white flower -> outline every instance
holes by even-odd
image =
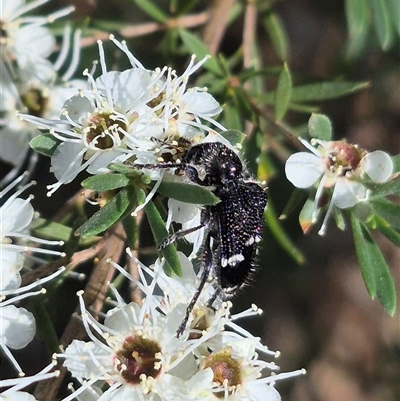
[[[147,268],[136,259],[140,281],[134,278],[120,266],[110,260],[111,264],[124,276],[137,285],[144,295],[142,306],[135,303],[126,304],[114,287],[109,285],[116,298],[116,307],[107,313],[104,324],[99,323],[86,311],[81,292],[79,296],[83,323],[90,340],[86,342],[74,340],[60,356],[65,359],[64,365],[83,385],[62,401],[70,401],[89,389],[98,382],[105,382],[109,386],[100,397],[100,401],[115,401],[126,399],[157,401],[216,401],[221,398],[230,401],[276,401],[280,399],[278,393],[272,387],[276,380],[303,374],[303,370],[261,378],[264,369],[279,369],[274,363],[258,360],[258,351],[267,355],[278,356],[275,352],[268,351],[260,342],[236,323],[238,319],[259,314],[260,310],[255,307],[229,318],[229,305],[225,303],[216,305],[217,310],[194,314],[191,329],[185,331],[178,339],[176,332],[186,312],[186,306],[190,301],[198,283],[187,258],[180,254],[183,273],[182,279],[168,277],[162,270],[162,262],[156,261],[155,270]],[[197,311],[205,310],[201,304],[215,292],[212,286],[207,283],[197,305]],[[226,369],[219,365],[221,358],[223,363],[228,362]],[[227,376],[234,371],[236,375],[226,381]],[[233,331],[223,331],[224,324]],[[268,395],[267,399],[259,397]]]
[[[28,286],[20,288],[21,282],[20,271],[23,267],[25,255],[28,251],[48,254],[63,255],[61,252],[26,246],[29,241],[50,245],[60,245],[60,242],[43,240],[29,235],[28,227],[33,219],[34,211],[30,203],[31,197],[25,200],[17,197],[32,184],[32,182],[16,191],[0,208],[0,336],[0,346],[5,354],[11,361],[18,371],[22,374],[21,368],[9,350],[9,348],[18,349],[25,347],[35,337],[36,325],[33,315],[25,309],[16,307],[10,304],[29,296],[38,295],[44,291],[29,292],[32,288],[44,283],[59,274],[61,270]],[[0,192],[0,200],[17,185],[25,176],[21,176]],[[17,295],[16,297],[4,301],[5,297]]]
[[[194,355],[187,349],[193,344],[184,342],[176,337],[176,330],[183,317],[185,309],[184,305],[179,305],[167,315],[160,314],[157,308],[158,302],[152,292],[154,288],[154,284],[146,288],[141,286],[146,292],[146,296],[141,306],[134,303],[125,304],[119,296],[115,289],[111,287],[116,295],[118,303],[117,307],[108,313],[103,325],[95,321],[87,312],[80,295],[83,322],[91,341],[87,342],[75,340],[69,345],[64,353],[57,356],[65,358],[64,364],[73,375],[79,379],[89,379],[85,384],[68,397],[64,401],[70,400],[93,384],[100,380],[105,380],[111,386],[98,400],[140,399],[155,401],[160,400],[162,383],[171,376],[178,377],[184,380],[193,375],[197,371]],[[104,340],[99,341],[98,335]]]
[[[27,251],[58,255],[63,256],[61,252],[49,250],[37,247],[31,247],[27,246],[27,241],[32,241],[43,244],[50,245],[63,245],[58,241],[49,241],[34,237],[29,234],[27,229],[31,222],[34,216],[34,210],[30,203],[31,197],[25,200],[17,197],[24,191],[34,183],[31,183],[17,190],[0,208],[0,259],[1,263],[0,286],[0,291],[17,289],[20,285],[21,279],[19,272],[23,266],[24,256]],[[23,179],[23,176],[21,176],[0,192],[0,199]]]
[[[33,296],[45,293],[45,289],[34,291],[30,290],[51,280],[63,272],[65,269],[61,267],[58,271],[31,284],[23,287],[5,290],[0,291],[0,346],[3,352],[12,363],[22,377],[24,374],[20,366],[8,348],[19,349],[23,348],[32,341],[36,332],[36,323],[33,315],[24,308],[11,305],[22,299]],[[4,300],[7,296],[15,296],[9,299]]]
[[[164,272],[163,267],[164,262],[159,259],[156,260],[153,270],[144,265],[128,251],[128,253],[141,269],[151,276],[158,287],[162,290],[163,296],[159,301],[158,308],[166,314],[170,313],[178,306],[183,304],[187,305],[190,301],[198,286],[201,278],[195,274],[193,268],[193,264],[182,252],[178,252],[178,257],[182,272],[182,277],[175,276],[170,277]],[[188,336],[191,332],[197,335],[202,335],[202,332],[206,330],[214,335],[220,332],[223,328],[228,319],[231,303],[223,303],[220,298],[216,298],[213,305],[215,310],[210,308],[208,304],[213,297],[216,290],[212,282],[206,282],[202,291],[190,315],[187,329],[184,335]],[[181,322],[179,322],[174,331],[177,330]]]
[[[212,373],[212,379],[207,378],[203,383],[204,388],[201,388],[198,382],[197,388],[191,399],[196,400],[199,394],[203,395],[204,399],[216,401],[220,399],[232,401],[246,400],[251,401],[271,401],[280,400],[280,395],[273,387],[268,384],[268,379],[260,380],[261,372],[271,364],[258,359],[255,349],[258,339],[254,338],[239,339],[234,337],[230,338],[230,333],[226,333],[223,337],[221,342],[215,347],[211,344],[207,342],[207,347],[211,351],[202,362],[201,371],[207,371]],[[271,378],[272,383],[276,378]]]
[[[153,83],[157,81],[160,73],[151,74],[142,68],[134,68],[121,72],[107,72],[102,45],[99,41],[100,58],[102,74],[96,81],[90,72],[84,71],[88,79],[88,90],[82,90],[76,95],[67,100],[64,105],[61,120],[50,120],[24,115],[23,118],[43,128],[49,129],[60,142],[52,157],[51,168],[59,182],[49,186],[49,196],[62,185],[71,182],[81,171],[86,170],[91,174],[99,174],[108,172],[107,165],[118,160],[122,162],[138,153],[137,149],[139,137],[139,146],[143,145],[141,135],[147,136],[146,143],[146,151],[149,146],[154,147],[154,143],[149,140],[154,129],[152,125],[152,112],[146,104],[156,95],[152,91]]]
[[[165,137],[175,138],[177,136],[188,138],[192,138],[204,131],[208,132],[211,128],[204,124],[202,120],[206,121],[222,130],[226,129],[214,120],[214,117],[218,115],[223,109],[219,104],[206,90],[206,88],[199,88],[195,87],[187,89],[188,80],[191,75],[200,68],[208,58],[208,56],[196,64],[194,64],[195,56],[192,56],[189,65],[182,75],[178,76],[175,71],[169,68],[165,80],[165,87],[160,97],[161,99],[160,103],[155,105],[154,109],[163,121]]]
[[[318,148],[313,147],[306,141],[299,138],[303,145],[313,153],[301,152],[291,155],[286,162],[285,169],[287,178],[295,186],[299,188],[307,188],[312,186],[320,180],[316,193],[312,218],[312,223],[316,221],[321,196],[326,188],[332,188],[332,193],[330,203],[319,233],[323,235],[326,229],[327,222],[334,206],[343,209],[351,207],[367,198],[367,188],[359,181],[364,178],[364,174],[368,175],[373,182],[382,183],[389,179],[393,171],[393,161],[387,153],[379,151],[369,153],[357,146],[349,144],[344,141],[333,141],[329,142],[313,139],[311,143]]]
[[[45,16],[25,16],[31,11],[48,2],[50,0],[38,0],[26,3],[25,0],[2,0],[0,21],[2,32],[0,46],[0,62],[2,70],[6,67],[11,77],[18,77],[23,80],[35,77],[43,81],[50,79],[54,76],[54,68],[47,58],[53,51],[55,46],[55,37],[45,25],[57,19],[67,15],[73,11],[73,7],[68,7]]]
[[[35,78],[18,83],[14,83],[9,80],[2,82],[2,103],[0,107],[2,114],[0,133],[2,141],[2,145],[0,149],[0,158],[7,162],[17,166],[21,165],[25,159],[29,148],[29,143],[32,138],[40,134],[40,132],[37,127],[23,120],[18,116],[17,111],[48,119],[58,117],[61,108],[65,101],[76,92],[77,85],[81,85],[80,81],[73,81],[67,84],[56,85],[52,83],[48,83],[42,82]]]
[[[158,94],[152,100],[149,105],[158,118],[158,124],[161,124],[162,139],[171,142],[182,136],[187,139],[192,139],[196,137],[204,137],[204,132],[208,132],[212,129],[202,121],[203,120],[222,130],[226,129],[214,119],[223,109],[216,100],[203,88],[194,87],[188,89],[187,87],[190,76],[194,74],[208,59],[208,56],[195,64],[195,56],[192,56],[189,64],[185,71],[180,75],[170,68],[165,67],[161,71],[166,71],[166,76],[162,76],[154,85],[153,92]],[[111,34],[110,38],[127,56],[133,66],[141,65],[127,48],[124,42],[118,42]]]

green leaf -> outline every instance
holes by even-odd
[[[149,16],[153,19],[158,22],[163,23],[167,22],[168,18],[168,14],[167,16],[160,8],[156,6],[154,1],[146,0],[133,0],[136,5]]]
[[[350,33],[356,33],[366,31],[368,28],[368,13],[367,0],[345,0],[345,9],[348,29],[350,30]]]
[[[137,217],[129,214],[129,215],[125,216],[122,220],[123,227],[127,238],[127,244],[131,249],[135,249],[138,236],[138,232]]]
[[[135,194],[136,190],[133,186],[127,186],[120,191],[103,207],[98,211],[76,231],[76,235],[80,235],[85,238],[96,235],[103,232],[112,225],[119,221],[126,213],[131,203],[136,202],[136,198]]]
[[[129,178],[122,174],[104,174],[92,176],[84,180],[81,184],[83,188],[89,189],[100,192],[102,191],[113,190],[119,188],[125,187],[129,182]]]
[[[220,199],[207,189],[204,187],[198,185],[175,182],[162,181],[157,190],[156,191],[169,198],[175,199],[182,202],[193,204],[210,205],[214,205],[220,202]]]
[[[190,53],[195,54],[200,60],[209,55],[209,51],[203,42],[195,35],[188,31],[184,29],[180,29],[179,32],[182,41]],[[210,58],[203,66],[207,69],[220,76],[223,75],[223,71],[222,71],[220,66],[215,58]]]
[[[332,124],[330,120],[326,115],[313,113],[312,114],[308,122],[308,130],[310,137],[319,139],[321,140],[330,141],[332,137]]]
[[[289,49],[289,41],[282,21],[280,17],[275,13],[269,12],[264,20],[265,27],[269,35],[273,46],[280,59],[285,62],[288,59]]]
[[[385,197],[391,195],[400,195],[400,176],[396,177],[390,181],[379,185],[375,185],[373,189],[371,191],[369,199],[373,200]]]
[[[256,177],[261,181],[268,182],[274,177],[278,174],[278,169],[273,159],[269,154],[265,152],[261,152],[257,158],[251,157],[255,162],[255,169],[253,169],[257,171]],[[249,150],[255,148],[249,146]],[[246,157],[247,162],[250,159]]]
[[[400,36],[400,1],[398,0],[388,0],[388,5],[389,13],[392,18],[392,23],[393,23],[398,35]]]
[[[396,294],[394,282],[388,267],[380,251],[369,232],[367,226],[362,222],[358,220],[351,213],[351,219],[354,239],[356,251],[361,268],[361,272],[369,294],[373,300],[376,296],[387,312],[393,316],[396,310]]]
[[[344,217],[343,210],[336,207],[332,210],[334,210],[334,216],[337,227],[342,231],[344,231],[346,228],[346,222]]]
[[[52,320],[47,311],[45,306],[45,302],[42,297],[33,297],[32,303],[33,309],[34,314],[37,327],[36,335],[46,344],[47,352],[51,354],[60,352],[60,347],[58,338],[57,333],[54,326],[54,320]],[[47,294],[47,303],[49,306],[49,299]]]
[[[72,233],[72,229],[69,227],[59,223],[49,221],[45,219],[41,218],[35,218],[29,226],[31,231],[34,235],[44,239],[51,240],[55,240],[62,241],[66,243],[70,241],[70,237]],[[97,241],[98,241],[99,237],[91,237],[84,240],[80,239],[79,244],[83,246],[90,246]]]
[[[46,156],[52,156],[60,141],[53,136],[55,135],[49,134],[43,134],[45,135],[40,135],[33,138],[29,143],[30,147],[37,152]]]
[[[367,0],[345,0],[345,8],[348,31],[348,42],[346,51],[347,57],[352,58],[358,56],[365,45],[369,26],[369,17],[368,13]]]
[[[375,29],[377,33],[378,39],[382,50],[388,50],[392,44],[393,40],[393,28],[391,24],[389,10],[385,0],[370,0],[369,2],[371,10],[371,13]]]
[[[179,16],[183,16],[189,12],[195,7],[198,2],[198,0],[185,0],[181,1],[175,0],[171,0],[169,8],[174,14],[175,15]]]
[[[389,222],[391,227],[400,232],[400,205],[391,202],[385,199],[377,199],[370,202],[370,204],[375,212],[384,219]]]
[[[300,102],[317,101],[333,99],[358,92],[369,87],[371,85],[367,82],[345,82],[341,81],[339,82],[323,82],[312,84],[308,84],[292,88],[291,97],[291,102]]]
[[[109,170],[114,171],[123,175],[134,176],[139,176],[143,175],[140,169],[138,169],[134,167],[134,163],[130,164],[114,163],[110,163],[107,167]]]
[[[305,260],[304,256],[301,252],[295,245],[292,240],[287,234],[284,230],[277,216],[271,200],[269,200],[266,210],[264,214],[269,230],[272,232],[275,238],[280,245],[289,255],[294,261],[299,264],[303,264]]]
[[[220,132],[220,135],[224,137],[227,141],[228,140],[231,145],[234,146],[242,143],[246,135],[242,132],[239,130],[233,129],[232,129]]]
[[[306,198],[306,194],[305,191],[297,188],[295,188],[286,205],[284,209],[279,217],[280,220],[286,219],[302,202],[303,204]]]
[[[157,245],[161,243],[163,239],[165,239],[169,235],[166,229],[165,224],[158,210],[152,201],[149,201],[144,208],[149,221],[149,222],[153,235],[155,241]],[[178,277],[182,277],[182,273],[180,264],[177,252],[175,246],[171,244],[161,251],[165,259],[164,270],[166,274],[171,275],[173,271]],[[145,198],[144,192],[142,190],[138,190],[138,198],[139,204],[143,203]]]
[[[292,84],[291,75],[287,64],[285,62],[279,75],[278,80],[277,88],[275,94],[275,98],[274,102],[275,106],[275,120],[278,121],[282,119],[286,112],[288,107],[291,96]]]
[[[314,208],[314,199],[307,199],[300,213],[299,218],[299,222],[301,227],[304,234],[306,234],[310,231],[314,224],[312,220],[312,216]]]
[[[71,234],[71,228],[59,223],[50,222],[42,218],[38,218],[34,220],[30,226],[30,229],[37,235],[38,235],[42,238],[50,240],[57,240],[61,241],[66,242],[68,241]]]
[[[387,221],[381,217],[377,215],[374,215],[373,218],[368,221],[367,224],[371,229],[378,230],[392,242],[397,246],[400,247],[400,236],[399,232],[395,231]]]
[[[393,156],[392,155],[392,160],[394,164],[394,168],[393,173],[397,173],[400,172],[400,154],[398,154]]]
[[[233,93],[233,98],[235,102],[238,112],[244,120],[245,119],[252,120],[253,116],[252,110],[249,104],[248,98],[246,93],[245,92],[242,87],[235,87],[230,89]]]
[[[290,102],[288,109],[299,112],[300,113],[304,113],[309,115],[309,114],[317,112],[320,110],[320,107],[319,107],[315,105],[302,104]]]
[[[121,19],[117,21],[115,20],[104,20],[95,18],[90,21],[90,22],[92,26],[97,28],[103,31],[112,32],[118,32],[131,26],[131,24],[126,23],[122,23]],[[89,36],[95,34],[95,32],[91,32],[85,28],[85,34]]]

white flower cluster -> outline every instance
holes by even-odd
[[[350,144],[345,141],[325,141],[313,139],[311,144],[300,138],[301,143],[312,153],[301,152],[291,155],[286,162],[285,170],[287,178],[297,188],[309,188],[318,182],[318,187],[316,191],[311,224],[317,221],[322,196],[326,190],[332,189],[331,197],[323,223],[319,231],[320,235],[325,234],[328,220],[333,210],[334,206],[340,209],[345,209],[353,207],[359,202],[367,200],[369,192],[364,184],[368,179],[375,183],[382,183],[388,180],[393,173],[394,165],[390,156],[382,151],[367,152],[356,145]]]
[[[223,110],[216,100],[202,88],[187,88],[188,78],[208,59],[206,58],[195,64],[193,56],[183,75],[177,75],[175,71],[168,67],[146,70],[127,48],[124,42],[119,42],[111,36],[113,43],[125,53],[132,67],[123,71],[107,71],[102,42],[98,41],[100,57],[101,75],[94,79],[95,68],[90,72],[86,69],[84,73],[88,80],[87,89],[81,89],[64,103],[60,120],[48,119],[31,115],[21,115],[23,119],[41,128],[49,130],[59,142],[51,159],[51,168],[58,181],[49,187],[49,196],[62,185],[71,182],[83,169],[92,174],[100,174],[108,171],[107,166],[113,162],[123,162],[127,160],[142,164],[171,160],[175,151],[169,144],[178,143],[182,140],[200,142],[211,129],[209,124],[222,130],[225,129],[212,118]],[[153,178],[160,176],[159,172],[152,171]]]
[[[73,12],[73,7],[68,7],[45,16],[33,16],[29,13],[50,0],[39,0],[27,2],[23,0],[2,0],[0,22],[1,27],[0,48],[0,67],[2,72],[0,76],[1,89],[0,94],[0,134],[1,138],[0,159],[13,165],[15,169],[9,180],[13,177],[25,160],[29,149],[29,141],[40,132],[37,128],[21,120],[17,115],[17,111],[47,118],[58,118],[60,108],[66,99],[72,95],[71,89],[75,84],[68,82],[76,68],[79,58],[79,43],[80,31],[75,32],[72,56],[70,43],[71,31],[69,25],[65,28],[63,41],[58,59],[54,64],[49,61],[49,56],[56,50],[56,39],[46,25]],[[59,72],[60,68],[64,66],[68,56],[72,59],[62,77]],[[34,163],[35,157],[30,163]]]
[[[24,298],[43,293],[45,290],[31,291],[35,287],[44,283],[61,273],[62,269],[51,275],[35,282],[27,286],[21,287],[21,278],[20,271],[24,266],[27,252],[33,252],[63,256],[61,252],[28,246],[28,242],[34,242],[46,245],[60,245],[60,241],[49,241],[29,236],[28,227],[34,217],[34,210],[30,203],[31,198],[23,199],[17,197],[32,184],[32,183],[17,190],[0,208],[0,346],[4,353],[10,360],[21,375],[23,375],[22,369],[11,353],[9,349],[21,349],[31,342],[36,332],[36,325],[34,317],[29,311],[22,307],[11,305]],[[25,176],[21,176],[0,193],[0,200],[17,185]],[[13,298],[5,299],[11,296]]]
[[[182,278],[170,278],[163,272],[161,260],[157,260],[153,269],[144,266],[127,251],[137,264],[140,280],[136,280],[118,265],[110,261],[119,271],[137,285],[144,295],[142,303],[125,303],[115,288],[110,285],[116,300],[114,308],[107,313],[104,323],[100,323],[89,314],[79,293],[83,323],[90,340],[86,342],[74,340],[59,357],[64,358],[64,365],[82,385],[63,401],[73,400],[94,387],[100,401],[132,400],[155,401],[216,401],[220,400],[239,401],[278,401],[281,397],[273,386],[276,380],[301,374],[304,370],[288,373],[265,376],[265,369],[275,370],[280,369],[274,363],[266,362],[258,358],[258,353],[276,357],[276,352],[271,352],[254,337],[235,323],[239,318],[257,315],[261,312],[256,306],[236,316],[230,316],[230,304],[222,303],[215,311],[207,307],[207,302],[214,290],[211,284],[207,284],[189,320],[190,326],[179,338],[175,334],[186,312],[186,306],[198,284],[191,262],[180,252],[179,257],[183,272]],[[98,386],[106,383],[101,392]]]

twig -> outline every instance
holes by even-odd
[[[222,39],[227,28],[229,13],[234,4],[237,0],[214,0],[209,12],[210,16],[204,28],[202,38],[203,36],[203,41],[209,50],[211,55],[216,55],[220,46]]]
[[[108,288],[108,282],[111,280],[114,273],[114,268],[107,262],[109,258],[117,262],[125,248],[125,236],[121,223],[109,229],[109,230],[100,242],[99,261],[95,266],[87,284],[85,290],[83,297],[87,308],[96,316],[102,307]],[[35,397],[43,401],[55,401],[58,390],[64,379],[67,371],[63,366],[57,366],[61,373],[58,377],[53,380],[40,382],[35,390]],[[85,330],[80,321],[73,314],[60,340],[61,345],[64,347],[70,344],[74,338],[80,340],[86,336]]]
[[[164,24],[153,22],[138,24],[119,30],[118,34],[125,38],[132,38],[151,34],[160,31],[164,31],[176,27],[188,28],[202,25],[209,19],[209,15],[206,11],[201,13],[192,15],[188,15],[176,18],[172,18]],[[82,48],[90,46],[94,44],[99,40],[107,40],[109,37],[109,33],[105,32],[99,32],[93,36],[83,38],[80,43]]]

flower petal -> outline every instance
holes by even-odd
[[[36,323],[32,313],[23,308],[18,308],[13,305],[9,305],[1,308],[0,340],[12,349],[21,349],[31,342],[35,335],[36,329]]]
[[[0,290],[10,290],[19,288],[21,284],[21,277],[19,273],[23,266],[24,258],[18,251],[14,250],[4,249],[5,245],[1,246],[0,259]]]
[[[29,200],[25,200],[20,198],[15,198],[10,202],[6,202],[1,209],[1,236],[7,236],[11,232],[15,233],[18,232],[22,232],[31,222],[33,218],[34,214],[34,210],[32,206],[29,202]]]
[[[290,156],[286,162],[285,169],[286,176],[293,185],[298,188],[307,188],[313,185],[321,176],[324,172],[324,165],[322,159],[317,156],[316,155],[304,152],[300,152],[294,154]]]
[[[334,191],[334,196],[332,200],[335,206],[342,209],[353,207],[356,203],[362,200],[366,197],[367,190],[363,185],[357,182],[348,180],[348,179],[341,177],[337,181]]]
[[[360,163],[363,169],[374,182],[381,183],[387,181],[390,177],[392,175],[394,166],[391,157],[385,152],[378,150],[373,152],[372,152],[363,157]]]
[[[64,365],[76,378],[81,379],[98,376],[101,377],[103,373],[101,369],[112,366],[109,352],[92,342],[86,342],[78,340],[73,340],[71,344],[65,349],[65,356],[71,356],[65,358]]]
[[[182,96],[182,104],[186,112],[192,113],[201,117],[206,116],[210,117],[214,116],[218,114],[222,111],[222,107],[219,104],[210,94],[206,92],[193,90],[190,90]]]
[[[93,104],[90,101],[86,96],[76,95],[66,100],[63,107],[68,113],[69,117],[76,123],[81,124],[83,120],[87,118],[88,113],[93,112],[94,108]],[[66,117],[60,116],[64,119]]]
[[[51,159],[51,170],[54,174],[56,178],[65,184],[70,182],[76,177],[79,172],[82,161],[82,157],[75,159],[79,153],[83,148],[83,144],[68,142],[62,142],[56,149]]]

